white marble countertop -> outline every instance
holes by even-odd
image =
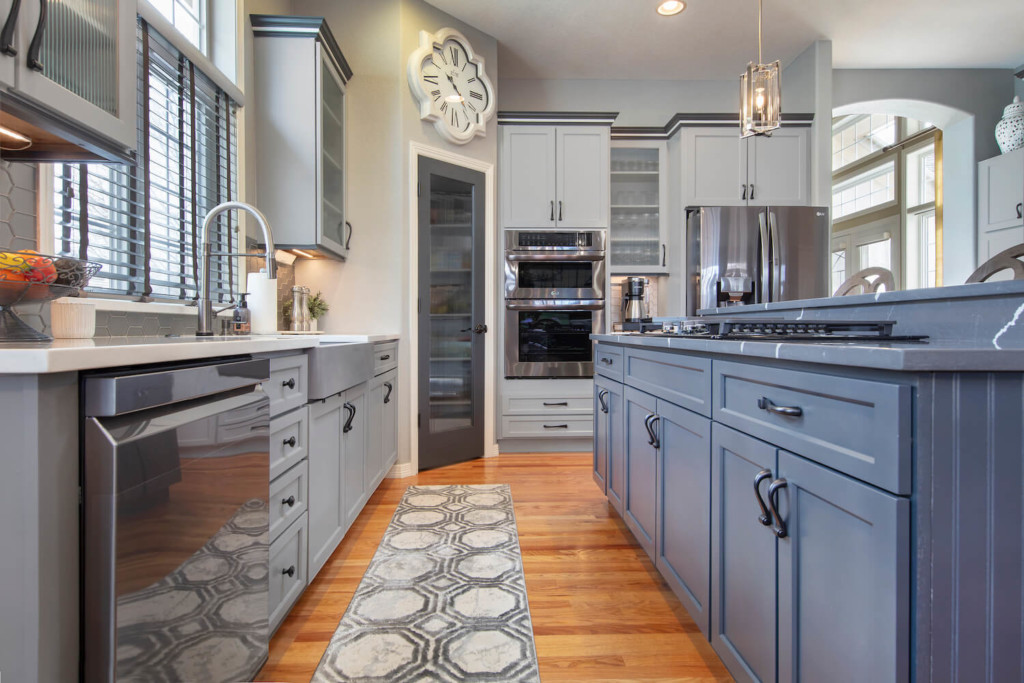
[[[75,339],[57,339],[47,343],[0,344],[0,374],[39,374],[77,371],[100,368],[193,360],[204,358],[298,350],[314,347],[322,343],[350,343],[388,341],[399,338],[397,334],[295,335],[276,334],[241,337],[134,337]]]

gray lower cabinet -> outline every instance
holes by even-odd
[[[345,419],[342,429],[342,451],[344,464],[342,482],[344,505],[344,530],[348,529],[361,511],[371,492],[364,483],[368,438],[367,384],[363,383],[342,393]]]
[[[307,564],[307,542],[308,538],[306,512],[271,542],[269,558],[269,606],[271,631],[275,630],[283,620],[308,583]]]
[[[657,416],[657,403],[654,397],[627,386],[625,392],[625,458],[626,474],[623,519],[642,547],[653,560],[655,556],[655,528],[657,515],[656,502],[658,447],[650,424]]]
[[[622,383],[595,374],[595,442],[594,479],[604,492],[614,508],[622,514],[626,480],[624,433],[624,389]]]
[[[394,368],[382,375],[384,393],[382,400],[379,455],[380,467],[378,482],[384,478],[397,461],[398,451],[398,370]]]
[[[909,500],[883,491],[717,423],[713,427],[712,472],[712,645],[737,680],[766,681],[778,681],[901,681],[909,679]]]
[[[342,493],[345,473],[344,468],[342,430],[346,420],[343,395],[337,394],[322,401],[310,404],[309,432],[310,446],[308,459],[309,465],[309,485],[308,508],[309,512],[308,563],[310,579],[317,574],[343,537],[345,530],[346,509]]]
[[[657,514],[655,556],[656,567],[706,635],[709,629],[711,476],[710,450],[711,446],[711,420],[659,399],[657,403],[657,434],[659,444],[657,466]]]

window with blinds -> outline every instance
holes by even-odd
[[[192,299],[197,297],[202,220],[213,206],[237,197],[237,136],[235,103],[163,37],[140,18],[138,31],[139,89],[139,135],[136,165],[85,164],[56,166],[54,186],[55,250],[59,253],[101,263],[104,267],[86,288],[90,291],[142,299]],[[213,258],[210,291],[215,300],[230,302],[238,275],[235,259]],[[222,213],[210,230],[214,252],[237,252],[235,215]]]

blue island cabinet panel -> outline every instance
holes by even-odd
[[[909,681],[909,607],[910,553],[909,526],[910,501],[884,492],[781,450],[778,455],[778,479],[786,485],[776,484],[780,515],[785,522],[787,534],[778,541],[778,668],[780,682],[827,681],[834,683]]]
[[[624,401],[623,384],[595,375],[595,447],[594,476],[599,485],[606,494],[614,509],[623,514],[623,502],[625,494],[625,480]]]
[[[623,519],[649,557],[654,558],[655,533],[657,501],[656,497],[657,449],[651,432],[658,427],[648,427],[657,417],[657,402],[654,397],[632,388],[625,387],[625,456],[626,474]]]
[[[593,477],[595,482],[603,493],[607,494],[607,474],[609,459],[608,436],[608,416],[610,411],[607,402],[608,389],[603,385],[608,383],[599,376],[595,376],[594,387],[594,416]]]
[[[660,426],[660,443],[658,463],[658,516],[655,564],[666,581],[687,609],[704,634],[708,635],[710,564],[711,420],[661,400],[657,404]]]
[[[758,521],[762,514],[754,489],[755,478],[760,480],[761,495],[765,496],[776,467],[776,449],[770,445],[714,422],[712,426],[711,519],[711,644],[737,681],[758,681],[773,683],[776,679],[776,617],[777,613],[776,568],[777,542],[772,530]],[[758,476],[767,469],[771,474]]]

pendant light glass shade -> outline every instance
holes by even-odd
[[[740,78],[740,94],[741,110],[740,115],[741,137],[766,134],[780,126],[781,104],[780,61],[767,64],[756,64],[751,61]]]

